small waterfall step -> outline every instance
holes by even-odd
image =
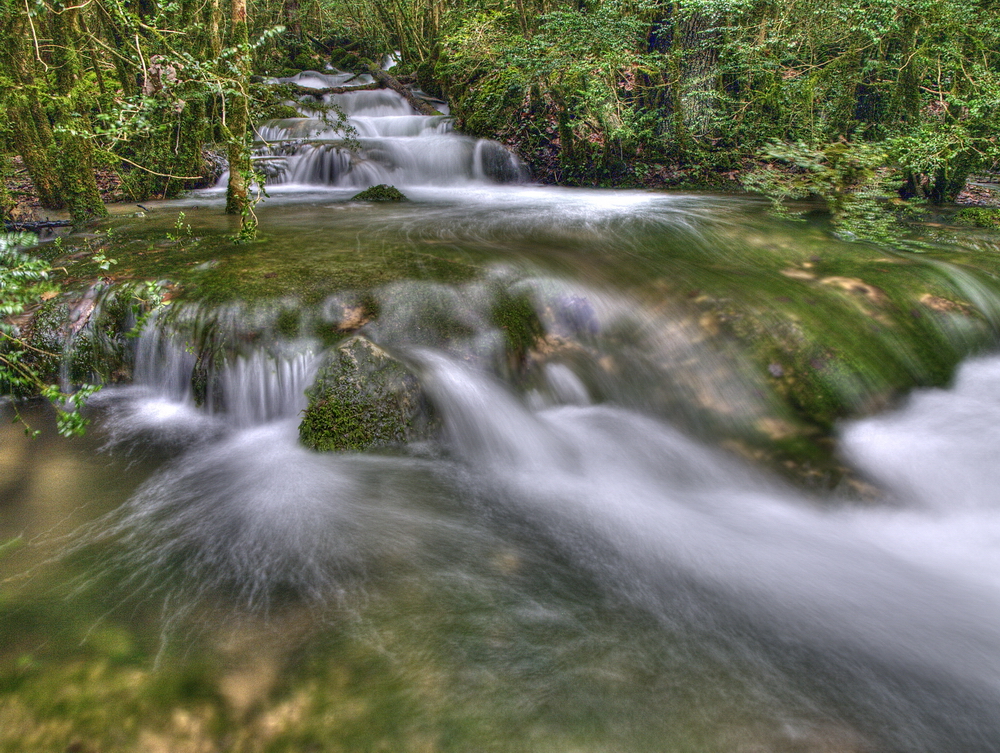
[[[318,107],[303,100],[295,104],[302,117],[270,120],[258,126],[259,145],[254,159],[267,176],[267,185],[298,185],[364,188],[382,183],[397,186],[444,186],[525,182],[529,175],[517,156],[497,142],[456,133],[450,115],[421,115],[397,91],[367,88],[374,80],[369,74],[357,75],[340,72],[322,73],[307,71],[288,78],[273,79],[274,83],[289,83],[318,90],[358,86],[358,90],[317,95]],[[447,105],[441,104],[437,109],[447,113]]]

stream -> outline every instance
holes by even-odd
[[[59,438],[50,411],[32,403],[21,412],[42,434],[33,440],[5,419],[0,428],[0,733],[0,750],[639,751],[754,753],[989,753],[1000,749],[1000,361],[994,353],[1000,313],[1000,241],[984,232],[929,232],[893,251],[835,239],[819,221],[777,222],[752,198],[693,193],[556,188],[531,185],[517,159],[498,144],[455,134],[447,117],[418,116],[393,92],[376,90],[326,96],[344,111],[360,146],[348,151],[345,128],[303,106],[303,117],[263,124],[258,159],[268,164],[268,195],[258,207],[262,240],[243,248],[227,242],[223,184],[113,224],[119,269],[140,278],[178,280],[183,292],[127,342],[131,379],[104,388],[88,405],[91,428],[83,438]],[[431,436],[361,452],[313,452],[298,441],[308,391],[331,350],[359,335],[407,365],[435,417]],[[411,200],[394,204],[347,202],[361,187],[392,183]],[[346,73],[295,76],[301,86],[344,86]]]

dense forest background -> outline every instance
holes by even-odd
[[[25,171],[43,208],[68,208],[76,221],[105,213],[96,174],[111,172],[123,200],[169,197],[219,175],[218,153],[234,165],[229,211],[246,216],[255,121],[287,113],[288,92],[261,77],[326,66],[363,72],[395,52],[395,78],[448,100],[461,130],[507,143],[526,161],[536,179],[574,185],[714,185],[733,180],[778,199],[820,195],[835,216],[849,214],[856,198],[875,195],[940,203],[953,200],[970,174],[995,169],[1000,157],[1000,3],[996,0],[831,0],[821,3],[793,0],[190,0],[0,0],[1,172]],[[16,215],[20,198],[0,188],[0,213]]]

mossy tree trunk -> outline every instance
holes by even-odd
[[[292,38],[297,42],[302,42],[302,33],[300,13],[300,4],[299,0],[284,0],[283,5],[283,12],[284,22]]]
[[[901,65],[898,76],[897,101],[897,107],[904,119],[909,122],[916,122],[919,118],[920,103],[919,76],[915,59],[915,51],[917,40],[917,36],[921,23],[921,19],[916,13],[909,13],[903,25],[900,52]]]
[[[150,32],[146,41],[147,52],[142,93],[149,128],[133,137],[122,147],[133,167],[125,176],[122,188],[135,201],[150,198],[172,198],[184,189],[197,185],[204,170],[203,148],[209,125],[204,86],[188,81],[193,69],[191,59],[203,63],[214,58],[214,45],[204,3],[199,0],[185,0],[175,6],[174,24],[191,30],[184,46],[188,57],[181,57],[161,35]]]
[[[122,8],[115,4],[102,4],[98,6],[101,12],[101,28],[107,36],[115,52],[111,57],[117,79],[123,95],[127,98],[136,95],[140,89],[137,80],[138,66],[131,64],[132,50],[132,44],[128,41],[132,34],[130,20],[126,17]]]
[[[39,92],[44,83],[36,74],[35,52],[27,41],[32,37],[25,17],[4,7],[0,19],[0,99],[9,125],[8,136],[12,148],[22,157],[43,209],[62,209],[65,205],[61,193],[61,184],[54,157],[57,152],[49,121],[39,99]]]
[[[24,162],[43,208],[56,210],[66,207],[62,194],[61,182],[53,155],[57,150],[47,118],[45,118],[40,106],[32,93],[20,92],[18,97],[8,108],[6,113],[11,123],[11,143]]]
[[[63,192],[73,222],[83,222],[108,215],[96,183],[94,168],[93,135],[89,114],[90,106],[79,50],[80,45],[79,6],[69,5],[57,5],[50,21],[53,44],[52,60],[56,71],[56,81],[66,101],[55,108],[56,138],[59,148],[58,161]]]
[[[683,42],[680,31],[680,6],[676,2],[671,5],[670,17],[672,24],[670,45],[666,65],[668,82],[670,87],[669,104],[669,113],[673,143],[666,150],[679,161],[684,161],[689,150],[690,139],[685,118],[685,106],[683,94],[683,72],[682,68]]]
[[[210,0],[206,11],[207,17],[209,46],[213,59],[217,59],[221,54],[223,48],[221,27],[223,17],[220,0]]]
[[[6,180],[11,172],[10,160],[7,154],[0,153],[0,219],[6,219],[11,218],[16,206],[16,203],[6,186]]]
[[[229,172],[226,212],[240,217],[239,238],[252,238],[256,229],[256,221],[253,214],[250,193],[252,175],[249,142],[249,97],[247,91],[249,76],[249,42],[246,0],[231,0],[231,45],[236,51],[234,62],[234,74],[229,97],[225,127],[228,142]]]

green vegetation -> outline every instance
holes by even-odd
[[[55,289],[49,280],[53,270],[48,263],[21,252],[19,248],[37,243],[37,237],[27,233],[2,233],[0,237],[0,393],[17,395],[43,395],[57,407],[59,433],[68,436],[82,434],[87,422],[77,410],[96,389],[93,385],[84,384],[64,394],[53,378],[58,367],[59,355],[63,342],[52,335],[64,325],[66,317],[57,314],[58,324],[54,327],[47,326],[45,314],[35,318],[35,331],[47,335],[22,339],[11,322],[23,316],[27,307],[40,298],[54,295]],[[25,432],[36,433],[26,423]]]
[[[955,224],[962,225],[985,228],[1000,228],[1000,209],[995,208],[975,207],[966,207],[959,211],[955,216],[954,220]]]
[[[231,166],[227,210],[240,218],[235,239],[251,240],[256,229],[251,154],[253,122],[287,111],[287,91],[266,85],[261,75],[333,65],[363,73],[386,55],[398,52],[394,75],[448,99],[459,126],[471,133],[501,140],[517,150],[540,180],[585,185],[744,185],[777,201],[813,194],[825,200],[837,225],[860,237],[878,238],[890,231],[873,210],[894,198],[942,203],[954,199],[970,173],[993,170],[1000,154],[994,125],[1000,113],[1000,17],[992,3],[840,0],[825,4],[739,0],[401,0],[229,1],[154,4],[99,0],[79,6],[56,0],[2,1],[0,15],[0,97],[10,120],[0,129],[0,174],[9,155],[19,155],[45,208],[67,207],[77,222],[104,215],[94,178],[96,168],[118,175],[122,194],[133,200],[173,196],[216,175],[205,150],[227,153]],[[17,201],[0,192],[0,207],[9,214]]]

